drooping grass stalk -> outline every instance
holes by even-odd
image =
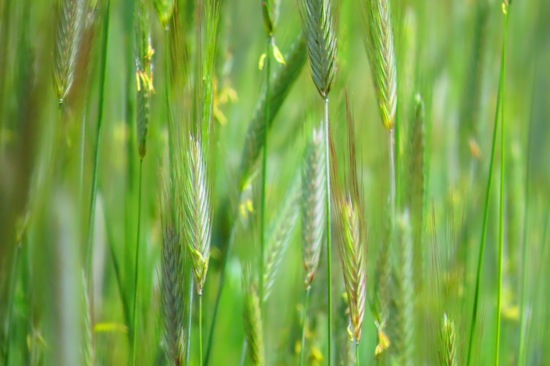
[[[355,365],[358,366],[360,365],[359,348],[359,342],[355,342]]]
[[[330,0],[301,0],[300,5],[302,21],[310,63],[312,79],[324,103],[325,164],[326,188],[325,196],[326,220],[327,260],[328,282],[327,290],[328,306],[327,328],[328,350],[327,354],[328,364],[332,366],[332,306],[332,256],[331,233],[331,207],[329,133],[329,96],[336,70],[336,61],[337,45],[332,16],[332,4]]]
[[[500,188],[499,211],[499,238],[498,261],[498,279],[497,302],[497,309],[496,320],[497,324],[496,337],[495,365],[499,366],[500,352],[501,323],[503,272],[504,231],[505,177],[505,125],[504,110],[505,94],[506,54],[508,23],[508,12],[510,8],[507,0],[504,1],[502,9],[504,14],[504,35],[501,60],[501,83],[499,92],[501,101],[501,108],[500,112],[501,118],[501,145]]]
[[[467,365],[469,366],[471,363],[473,340],[477,324],[477,320],[479,301],[479,294],[481,283],[481,278],[486,240],[486,235],[488,223],[488,213],[490,201],[490,193],[493,176],[493,170],[496,147],[499,115],[501,108],[503,94],[504,72],[506,37],[503,44],[499,82],[495,114],[491,153],[488,179],[487,183],[481,236],[478,258],[472,315],[469,335],[467,359]],[[507,28],[507,16],[505,13],[505,28]],[[504,5],[502,10],[507,11],[508,6]],[[500,314],[497,314],[498,320],[500,323]],[[498,361],[498,355],[495,360]],[[497,338],[501,337],[497,334]]]

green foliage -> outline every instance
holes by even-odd
[[[359,341],[357,363],[388,365],[543,365],[550,364],[549,252],[549,152],[550,86],[549,2],[430,2],[418,0],[364,0],[360,2],[325,0],[239,2],[231,0],[122,0],[1,1],[0,13],[0,365],[129,365],[201,365],[298,365],[347,365],[355,361],[354,344]],[[265,256],[259,261],[260,234],[264,238]],[[260,158],[268,169],[257,170]],[[311,68],[302,73],[308,56]]]

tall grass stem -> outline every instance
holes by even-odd
[[[501,110],[503,81],[504,81],[503,65],[504,59],[501,59],[501,68],[499,80],[497,102],[495,114],[493,135],[492,140],[491,154],[489,166],[489,172],[486,189],[482,227],[477,266],[472,315],[471,320],[468,345],[467,360],[467,366],[471,365],[472,350],[473,344],[473,340],[477,323],[477,319],[479,302],[479,297],[481,282],[481,277],[485,250],[488,221],[488,214],[490,203],[490,193],[493,176],[493,170],[497,137],[499,111]]]
[[[332,256],[331,233],[331,198],[330,167],[330,154],[329,131],[330,131],[329,124],[329,99],[327,96],[324,100],[325,134],[325,146],[326,180],[326,212],[327,218],[326,222],[327,254],[328,288],[327,286],[328,296],[328,353],[328,362],[329,366],[332,365],[332,306]]]
[[[5,345],[5,365],[9,365],[11,334],[13,308],[15,300],[15,289],[17,282],[17,277],[21,247],[21,242],[16,247],[13,262],[13,267],[11,280],[9,292],[9,298],[7,320],[7,325]]]
[[[305,344],[306,333],[307,327],[308,311],[310,295],[310,288],[309,288],[307,289],[306,289],[304,306],[303,311],[302,331],[301,346],[300,362],[300,366],[304,366]]]
[[[203,345],[202,341],[203,337],[202,330],[203,325],[202,314],[202,306],[203,308],[202,301],[202,294],[199,294],[199,364],[203,366]]]
[[[496,320],[497,324],[496,337],[495,366],[499,366],[499,362],[501,329],[502,288],[503,283],[503,262],[504,240],[504,236],[505,184],[505,117],[504,113],[505,89],[506,59],[507,32],[508,26],[508,13],[509,5],[504,11],[504,35],[501,60],[500,85],[500,90],[501,108],[500,112],[501,116],[501,159],[500,186],[499,219],[499,238],[498,261],[498,278],[497,301],[497,309]]]
[[[132,365],[136,365],[136,357],[137,335],[138,318],[137,314],[138,298],[139,272],[140,242],[141,224],[142,192],[143,158],[140,159],[139,174],[138,199],[137,235],[135,256],[134,285],[133,314],[132,351]]]
[[[267,169],[268,151],[268,129],[270,108],[270,104],[266,102],[265,107],[264,130],[264,147],[262,165],[262,180],[261,203],[261,236],[259,281],[260,281],[259,290],[260,299],[264,298],[265,285],[264,280],[264,273],[265,251],[267,236],[267,219],[266,215],[267,203],[267,179],[268,173]],[[271,62],[272,36],[268,35],[267,37],[266,70],[266,85],[265,100],[269,102],[270,96],[270,80]]]

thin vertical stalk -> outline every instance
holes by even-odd
[[[240,362],[239,364],[240,366],[244,366],[246,361],[246,358],[248,350],[248,343],[245,338],[242,346],[241,353]]]
[[[99,100],[97,121],[96,140],[94,151],[94,160],[92,174],[92,181],[88,225],[88,236],[86,254],[86,271],[88,282],[89,294],[93,294],[93,272],[92,263],[94,224],[97,190],[97,175],[99,156],[99,150],[101,138],[101,130],[103,119],[104,105],[106,65],[108,44],[109,23],[110,5],[110,1],[107,1],[107,5],[105,14],[103,32],[103,39],[100,74]]]
[[[193,301],[195,289],[194,291],[194,284],[193,275],[190,271],[189,276],[189,301],[187,329],[187,333],[186,356],[186,365],[190,365],[191,341],[192,322],[193,310]]]
[[[332,306],[332,256],[331,233],[331,198],[330,169],[330,164],[329,121],[329,99],[327,95],[325,98],[325,145],[326,181],[326,210],[327,220],[326,218],[327,252],[328,290],[328,353],[328,362],[329,366],[332,365]]]
[[[267,200],[267,174],[268,146],[268,129],[270,108],[270,104],[266,102],[265,107],[264,130],[264,147],[262,165],[262,181],[261,204],[261,238],[259,272],[259,295],[260,299],[263,299],[265,287],[264,280],[264,265],[265,251],[267,236],[266,210]],[[270,76],[271,66],[272,36],[268,34],[267,39],[266,68],[266,85],[265,100],[268,101],[270,97]]]
[[[168,25],[165,28],[163,36],[164,36],[165,68],[165,89],[166,107],[167,121],[169,137],[168,139],[170,164],[172,165],[174,161],[173,155],[175,150],[173,141],[174,137],[171,104],[171,75],[170,52],[170,29]]]
[[[388,131],[388,144],[389,152],[390,168],[389,175],[390,183],[389,181],[390,187],[389,203],[390,209],[390,229],[392,234],[394,230],[393,228],[395,220],[396,210],[396,165],[395,142],[395,128]],[[393,239],[393,233],[392,235],[392,241]]]
[[[204,365],[208,365],[209,363],[211,351],[213,343],[214,334],[221,297],[224,287],[226,272],[227,259],[223,259],[220,271],[220,276],[216,298],[214,302],[214,308],[212,314],[212,321],[210,327],[210,331],[207,345],[205,358]],[[227,251],[225,254],[225,258],[227,258],[231,255],[230,250],[232,248],[235,235],[236,225],[235,222],[231,227],[231,229],[227,247]],[[237,216],[238,212],[234,212],[233,217]],[[192,300],[192,293],[191,298]]]
[[[142,189],[143,158],[140,159],[139,175],[138,198],[138,206],[137,229],[137,238],[135,256],[134,284],[133,314],[132,351],[132,365],[136,365],[136,355],[137,333],[137,327],[138,323],[137,316],[138,292],[139,276],[139,264],[141,223]]]
[[[487,228],[488,224],[488,213],[490,201],[490,192],[493,176],[493,170],[497,137],[499,111],[501,110],[502,96],[502,90],[504,79],[504,52],[505,48],[503,46],[503,57],[501,60],[501,67],[499,81],[497,101],[494,123],[489,171],[486,189],[483,218],[482,228],[479,251],[478,258],[474,296],[474,300],[472,314],[469,336],[467,359],[467,366],[471,365],[472,350],[473,342],[477,320],[479,301],[479,294],[481,282],[481,276],[485,249]]]
[[[355,342],[355,365],[358,366],[360,365],[359,350],[359,342]]]
[[[199,294],[199,364],[203,366],[203,357],[202,338],[202,328],[203,324],[202,315],[202,294]]]
[[[309,288],[307,289],[306,290],[305,299],[303,311],[302,332],[301,345],[300,366],[304,366],[305,344],[305,338],[307,326],[307,316],[309,304],[310,294],[310,288]]]
[[[505,135],[504,100],[505,96],[504,94],[505,88],[504,79],[506,71],[506,49],[507,39],[508,17],[506,5],[504,5],[504,36],[501,60],[501,86],[500,90],[501,108],[500,112],[501,116],[501,164],[500,181],[499,224],[499,238],[498,261],[498,279],[497,302],[497,310],[496,319],[497,323],[496,338],[495,365],[498,366],[499,362],[501,327],[502,288],[503,283],[503,261],[504,239],[504,219],[505,169]]]
[[[524,206],[523,225],[521,262],[522,260],[521,275],[521,292],[520,297],[521,301],[520,310],[520,334],[519,339],[518,362],[519,365],[525,365],[525,359],[526,338],[527,326],[526,315],[527,293],[527,278],[526,274],[527,254],[527,239],[530,220],[530,207],[529,203],[530,197],[529,190],[531,183],[531,164],[533,145],[534,118],[532,116],[529,124],[527,140],[527,152],[525,176],[524,189]],[[535,75],[537,74],[538,64],[535,67]]]
[[[17,277],[18,267],[21,249],[21,242],[16,247],[13,263],[12,278],[10,286],[9,295],[8,311],[7,320],[7,325],[5,345],[5,365],[9,365],[10,347],[13,307],[15,295],[15,289],[17,282]]]

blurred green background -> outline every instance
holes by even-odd
[[[90,342],[84,330],[91,326],[96,364],[119,365],[129,361],[136,233],[139,159],[136,146],[136,116],[133,1],[111,1],[106,68],[105,98],[99,155],[98,190],[94,228],[92,313],[88,313],[84,267],[100,89],[100,70],[106,1],[86,1],[73,85],[66,97],[61,118],[53,85],[53,59],[56,22],[56,1],[2,0],[0,10],[0,365],[83,364]],[[398,163],[406,157],[406,135],[414,114],[414,97],[421,94],[425,107],[425,179],[423,236],[414,248],[415,364],[438,365],[438,330],[444,312],[456,323],[459,364],[465,364],[497,94],[504,19],[499,0],[457,1],[395,0],[391,2],[398,72]],[[545,0],[515,1],[511,4],[505,84],[506,166],[504,283],[500,364],[550,365],[549,245],[550,113],[550,2]],[[227,216],[238,208],[239,170],[245,135],[265,84],[265,72],[257,67],[266,44],[260,1],[221,0],[215,77],[215,134],[212,191],[214,230],[210,265],[203,302],[205,341],[209,338],[213,310],[229,234]],[[386,134],[380,120],[363,40],[364,29],[359,9],[363,1],[334,1],[338,43],[337,75],[331,98],[331,127],[338,145],[346,135],[345,91],[349,96],[356,129],[368,229],[368,297],[376,284],[374,275],[379,252],[384,245],[389,173]],[[164,32],[151,4],[147,3],[152,33],[154,81],[146,156],[144,160],[141,232],[139,364],[165,364],[160,289],[162,172],[167,168],[168,142]],[[321,120],[323,109],[306,63],[284,102],[269,133],[268,208],[270,220],[277,215],[301,166],[304,126]],[[264,325],[268,364],[277,365],[297,364],[304,290],[299,224],[293,235],[266,310]],[[210,365],[239,365],[243,345],[241,260],[248,257],[259,240],[259,195],[254,191],[252,221],[237,230],[234,248],[227,260],[227,273],[213,343]],[[494,363],[494,345],[497,275],[499,158],[490,198],[489,222],[478,321],[473,350],[475,366]],[[308,363],[326,364],[326,275],[324,255],[314,284],[308,337]],[[282,1],[275,37],[280,52],[286,55],[301,31],[297,1]],[[347,341],[344,291],[338,258],[334,258],[335,278],[334,304],[337,358],[344,363]],[[364,365],[376,363],[377,329],[367,308],[360,351]],[[176,0],[182,39],[192,39],[196,6],[193,0]],[[518,361],[521,311],[526,315],[526,360]],[[522,250],[526,246],[526,304],[521,309]],[[192,316],[192,364],[199,364],[196,340],[198,313]],[[406,180],[404,166],[398,167],[401,179]]]

